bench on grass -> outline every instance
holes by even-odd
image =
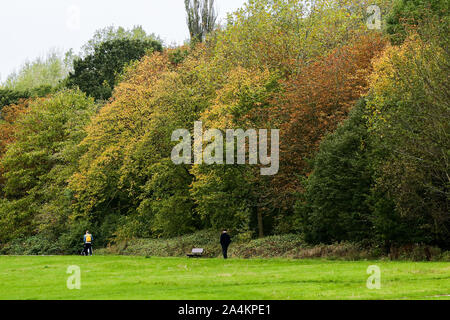
[[[186,255],[190,258],[198,258],[203,256],[204,250],[203,248],[193,248],[191,253]]]

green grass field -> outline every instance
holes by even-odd
[[[263,259],[230,259],[226,261],[219,259],[152,258],[124,256],[0,256],[0,299],[176,299],[450,299],[450,264],[446,262],[400,262],[378,261],[354,261]],[[381,289],[367,289],[366,281],[369,276],[366,272],[368,265],[378,265],[381,270]],[[78,265],[81,271],[81,289],[68,290],[66,283],[69,276],[66,272],[69,265]]]

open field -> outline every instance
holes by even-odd
[[[231,259],[227,261],[219,259],[201,259],[116,256],[0,256],[0,299],[450,299],[450,264],[445,262],[333,261],[329,260],[245,259]],[[369,276],[365,271],[369,265],[378,265],[381,270],[381,289],[366,289],[366,281]],[[66,272],[69,265],[78,265],[81,270],[81,290],[69,290],[66,285],[69,276]]]

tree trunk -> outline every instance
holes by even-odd
[[[260,209],[258,207],[257,209],[257,214],[258,226],[259,238],[263,238],[264,237],[263,224],[262,214]]]

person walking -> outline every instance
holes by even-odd
[[[226,229],[225,228],[222,232],[220,239],[220,243],[222,247],[222,251],[224,259],[227,259],[228,257],[227,252],[229,244],[231,243],[231,239],[229,235],[228,234]]]
[[[91,235],[87,229],[85,236],[84,234],[84,254],[87,255],[91,255],[92,257],[92,243],[93,239],[92,234]]]

